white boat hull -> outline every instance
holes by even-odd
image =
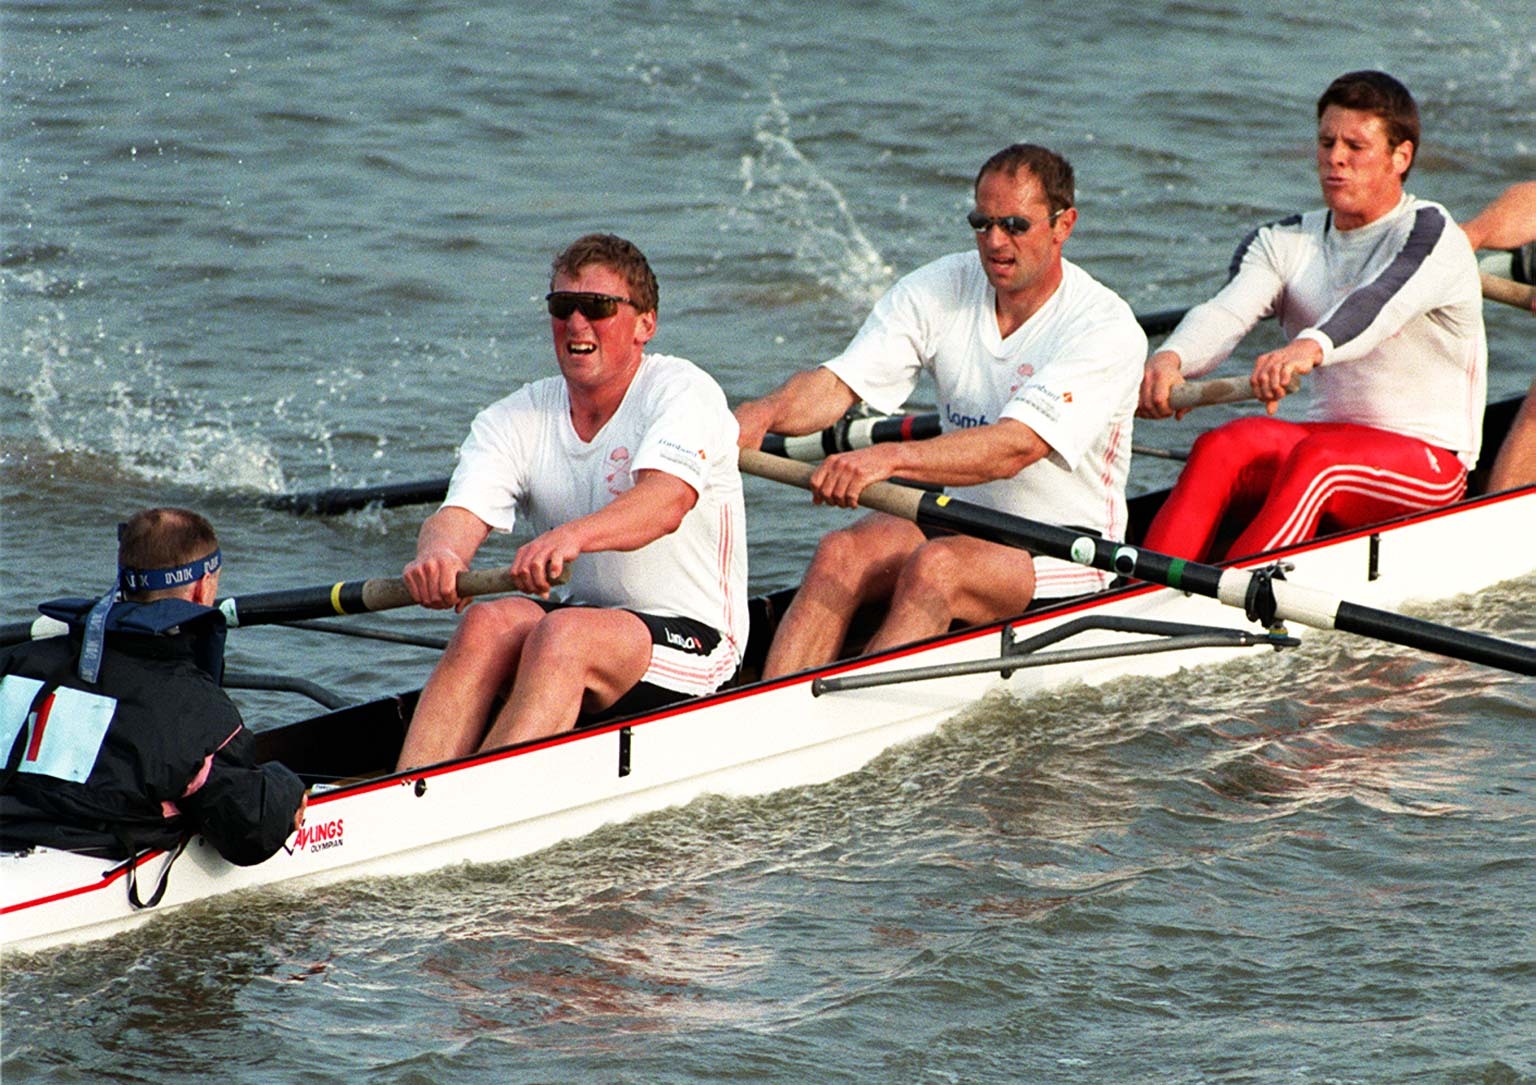
[[[312,795],[305,830],[286,849],[257,867],[233,867],[197,838],[173,867],[160,904],[140,911],[129,904],[123,864],[45,849],[0,858],[0,933],[8,953],[107,936],[194,901],[251,887],[324,883],[366,875],[411,875],[457,863],[506,860],[647,812],[687,803],[702,794],[751,795],[826,781],[857,769],[893,745],[933,731],[963,707],[1002,687],[1020,698],[1075,682],[1098,683],[1129,675],[1158,676],[1234,656],[1225,647],[1025,667],[1006,679],[983,673],[812,696],[812,673],[750,686],[629,722],[584,730],[542,743]],[[1388,524],[1373,537],[1364,533],[1306,544],[1279,555],[1294,565],[1289,580],[1362,604],[1389,609],[1478,590],[1536,569],[1536,487]],[[993,658],[1001,654],[1004,628],[1027,637],[1091,612],[1256,631],[1240,610],[1171,589],[1140,585],[1003,624],[964,631],[883,656],[855,660],[814,673],[859,674]],[[166,858],[159,852],[139,860],[140,894],[147,897]],[[1073,639],[1072,646],[1125,642],[1128,635],[1094,631]]]

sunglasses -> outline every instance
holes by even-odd
[[[1008,216],[988,217],[974,210],[967,215],[967,223],[976,233],[985,233],[994,225],[1000,227],[1011,236],[1020,236],[1027,233],[1034,225],[1030,219],[1020,216]],[[1053,225],[1056,220],[1066,209],[1062,208],[1050,214],[1047,221]]]
[[[578,310],[588,321],[598,321],[612,317],[620,304],[635,305],[631,299],[612,295],[590,292],[554,291],[545,296],[548,312],[557,319],[567,319]]]

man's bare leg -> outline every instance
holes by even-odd
[[[527,598],[508,598],[478,602],[467,608],[459,626],[423,689],[397,764],[398,771],[473,753],[479,746],[494,699],[505,690],[515,670],[526,639],[547,612]]]
[[[772,678],[833,661],[843,643],[855,612],[864,603],[890,595],[905,559],[926,541],[920,529],[910,522],[882,513],[875,513],[845,528],[834,531],[822,538],[802,585],[777,629],[764,666],[763,677]]]
[[[528,636],[522,650],[511,693],[480,748],[490,749],[556,734],[573,727],[582,708],[596,712],[610,706],[641,680],[650,664],[652,645],[650,629],[635,615],[622,610],[576,607],[549,612]]]
[[[948,536],[927,541],[916,550],[901,569],[885,621],[868,646],[869,651],[883,650],[947,631],[954,619],[970,624],[993,620],[1022,612],[1033,598],[1035,583],[1033,558],[1025,551],[964,536]]]

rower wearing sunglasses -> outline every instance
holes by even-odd
[[[900,409],[924,371],[934,380],[943,434],[929,441],[879,444],[826,459],[811,479],[814,501],[853,508],[867,485],[894,476],[944,486],[947,492],[990,507],[1123,538],[1132,423],[1147,340],[1126,302],[1061,256],[1077,219],[1072,168],[1063,157],[1035,144],[1015,144],[994,155],[978,171],[969,221],[976,249],[943,257],[904,277],[881,299],[844,353],[820,366],[797,374],[771,394],[737,407],[743,447],[757,447],[767,431],[796,436],[831,426],[860,398],[884,413]],[[1060,598],[1103,589],[1106,573],[962,535],[930,539],[912,523],[881,512],[825,536],[770,648],[764,675],[770,678],[835,659],[855,611],[863,604],[889,599],[888,615],[867,648],[876,651],[947,630],[953,621],[976,623],[1022,612],[1034,598]]]
[[[735,673],[746,644],[746,540],[742,487],[736,463],[736,424],[719,385],[692,362],[644,349],[656,332],[658,287],[648,261],[635,245],[611,234],[584,235],[556,257],[546,301],[559,374],[526,385],[480,412],[462,446],[444,505],[424,523],[404,578],[415,600],[431,608],[464,607],[455,580],[492,531],[511,532],[519,514],[527,517],[536,536],[517,551],[509,570],[525,596],[508,596],[470,606],[422,693],[398,763],[402,769],[554,734],[573,726],[582,712],[590,722],[713,691]],[[568,575],[561,599],[550,602],[550,590]]]

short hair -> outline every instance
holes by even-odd
[[[579,238],[553,258],[551,276],[551,290],[554,278],[562,274],[574,279],[584,267],[596,264],[607,267],[624,277],[629,286],[631,300],[640,313],[655,313],[659,302],[659,289],[656,277],[642,251],[631,242],[612,234],[592,233]]]
[[[1403,175],[1405,180],[1420,147],[1420,118],[1415,100],[1404,84],[1386,73],[1372,70],[1362,70],[1346,73],[1333,80],[1318,99],[1317,114],[1319,120],[1329,106],[1367,112],[1383,120],[1390,149],[1406,141],[1413,144],[1413,154]]]
[[[994,154],[985,162],[977,173],[973,187],[978,187],[985,176],[994,172],[1005,172],[1012,178],[1022,169],[1028,170],[1041,186],[1052,215],[1073,206],[1075,197],[1073,168],[1064,157],[1042,146],[1026,143],[1015,143]]]
[[[219,548],[217,536],[208,520],[194,511],[175,507],[157,507],[137,512],[119,530],[118,567],[142,570],[173,568],[208,556]],[[169,591],[131,593],[132,598],[160,597]]]

